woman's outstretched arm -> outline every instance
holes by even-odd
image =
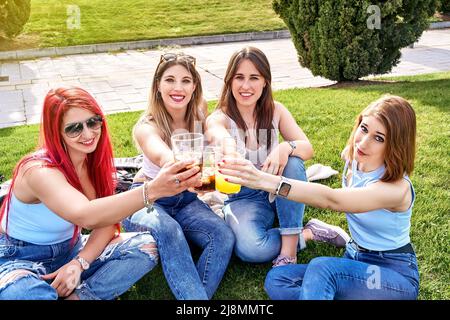
[[[398,208],[407,208],[410,203],[410,184],[403,179],[393,183],[378,182],[362,188],[344,188],[334,189],[321,184],[293,180],[289,180],[291,187],[288,197],[291,200],[304,203],[311,206],[321,208],[326,208],[338,211],[357,213],[365,212],[382,208],[399,212]],[[281,177],[266,173],[256,169],[248,160],[227,158],[225,162],[219,164],[220,170],[223,174],[229,175],[229,182],[240,184],[255,189],[261,189],[274,194],[281,180]]]

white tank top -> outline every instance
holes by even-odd
[[[156,177],[156,176],[159,172],[161,168],[157,165],[155,164],[143,154],[143,164],[142,169],[145,176],[152,179]]]
[[[257,149],[251,149],[245,145],[245,140],[243,140],[246,135],[248,136],[253,135],[253,138],[256,139],[256,129],[248,130],[245,135],[242,129],[239,129],[235,121],[228,116],[220,110],[216,110],[213,114],[217,112],[223,114],[229,121],[230,135],[235,138],[238,144],[246,147],[246,159],[250,160],[257,168],[260,168],[272,150],[278,146],[278,134],[279,132],[277,124],[273,119],[272,124],[274,129],[271,130],[271,144],[269,148],[264,144],[259,146]],[[261,131],[259,134],[260,138],[260,142],[262,139],[267,139],[268,135],[267,132]]]

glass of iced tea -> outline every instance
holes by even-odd
[[[210,192],[215,191],[215,164],[216,160],[215,155],[215,147],[211,146],[206,146],[203,150],[201,179],[202,185],[201,187],[196,187],[195,190],[203,192]]]
[[[172,135],[171,139],[172,147],[173,154],[176,161],[190,160],[194,160],[194,163],[186,168],[179,172],[185,171],[195,166],[200,166],[200,169],[202,169],[202,161],[203,145],[204,139],[203,134],[199,133],[181,133],[179,134]]]

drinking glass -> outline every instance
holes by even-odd
[[[196,187],[195,190],[205,192],[210,192],[215,190],[215,164],[216,160],[215,153],[215,147],[211,146],[207,146],[203,148],[202,165],[202,170],[201,175],[202,187]]]
[[[219,162],[225,157],[232,158],[245,158],[246,152],[245,146],[239,145],[233,140],[226,140],[230,138],[226,138],[221,144],[220,146],[216,147],[215,152],[216,157],[216,161]],[[240,185],[225,181],[225,179],[227,176],[220,173],[216,167],[215,174],[215,184],[216,190],[222,193],[229,194],[239,193],[241,189]]]
[[[202,157],[204,136],[200,133],[179,133],[181,134],[176,134],[171,137],[172,147],[173,154],[176,161],[190,160],[194,160],[194,163],[191,165],[186,167],[183,171],[187,170],[195,166],[200,166],[200,169],[202,169]]]

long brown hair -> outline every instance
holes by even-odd
[[[237,124],[238,128],[246,132],[248,128],[237,107],[236,100],[232,92],[232,82],[234,77],[241,62],[246,59],[252,62],[258,71],[263,77],[266,83],[263,89],[261,96],[257,101],[255,110],[256,126],[257,133],[261,132],[260,129],[264,129],[267,132],[271,133],[273,128],[272,122],[273,120],[275,105],[272,93],[271,84],[272,79],[269,61],[264,53],[257,48],[248,46],[234,53],[231,57],[229,61],[224,80],[221,96],[216,107],[229,116]],[[267,146],[269,147],[272,142],[272,134],[267,135]],[[257,134],[257,140],[259,145],[259,134]]]
[[[373,102],[360,113],[356,119],[352,133],[347,143],[348,149],[348,159],[353,162],[354,148],[354,138],[364,116],[373,116],[381,122],[386,129],[386,147],[384,159],[386,169],[381,181],[386,182],[396,181],[404,176],[405,174],[410,175],[414,168],[414,164],[416,145],[416,118],[414,110],[408,101],[398,96],[385,96]]]
[[[162,133],[162,140],[171,148],[171,142],[170,138],[172,134],[172,129],[171,125],[173,121],[172,117],[164,106],[164,102],[158,89],[159,83],[165,71],[171,67],[177,65],[183,66],[192,76],[195,87],[191,100],[189,101],[185,115],[185,120],[188,125],[188,129],[190,132],[194,132],[194,125],[196,121],[203,121],[205,116],[201,112],[200,107],[203,100],[201,80],[200,75],[196,69],[191,57],[178,52],[173,59],[167,60],[163,59],[163,55],[155,71],[152,83],[148,107],[147,109],[137,122],[133,129],[133,138],[134,136],[136,146],[140,149],[135,137],[135,131],[138,126],[143,123],[149,123],[154,122],[156,126]]]

